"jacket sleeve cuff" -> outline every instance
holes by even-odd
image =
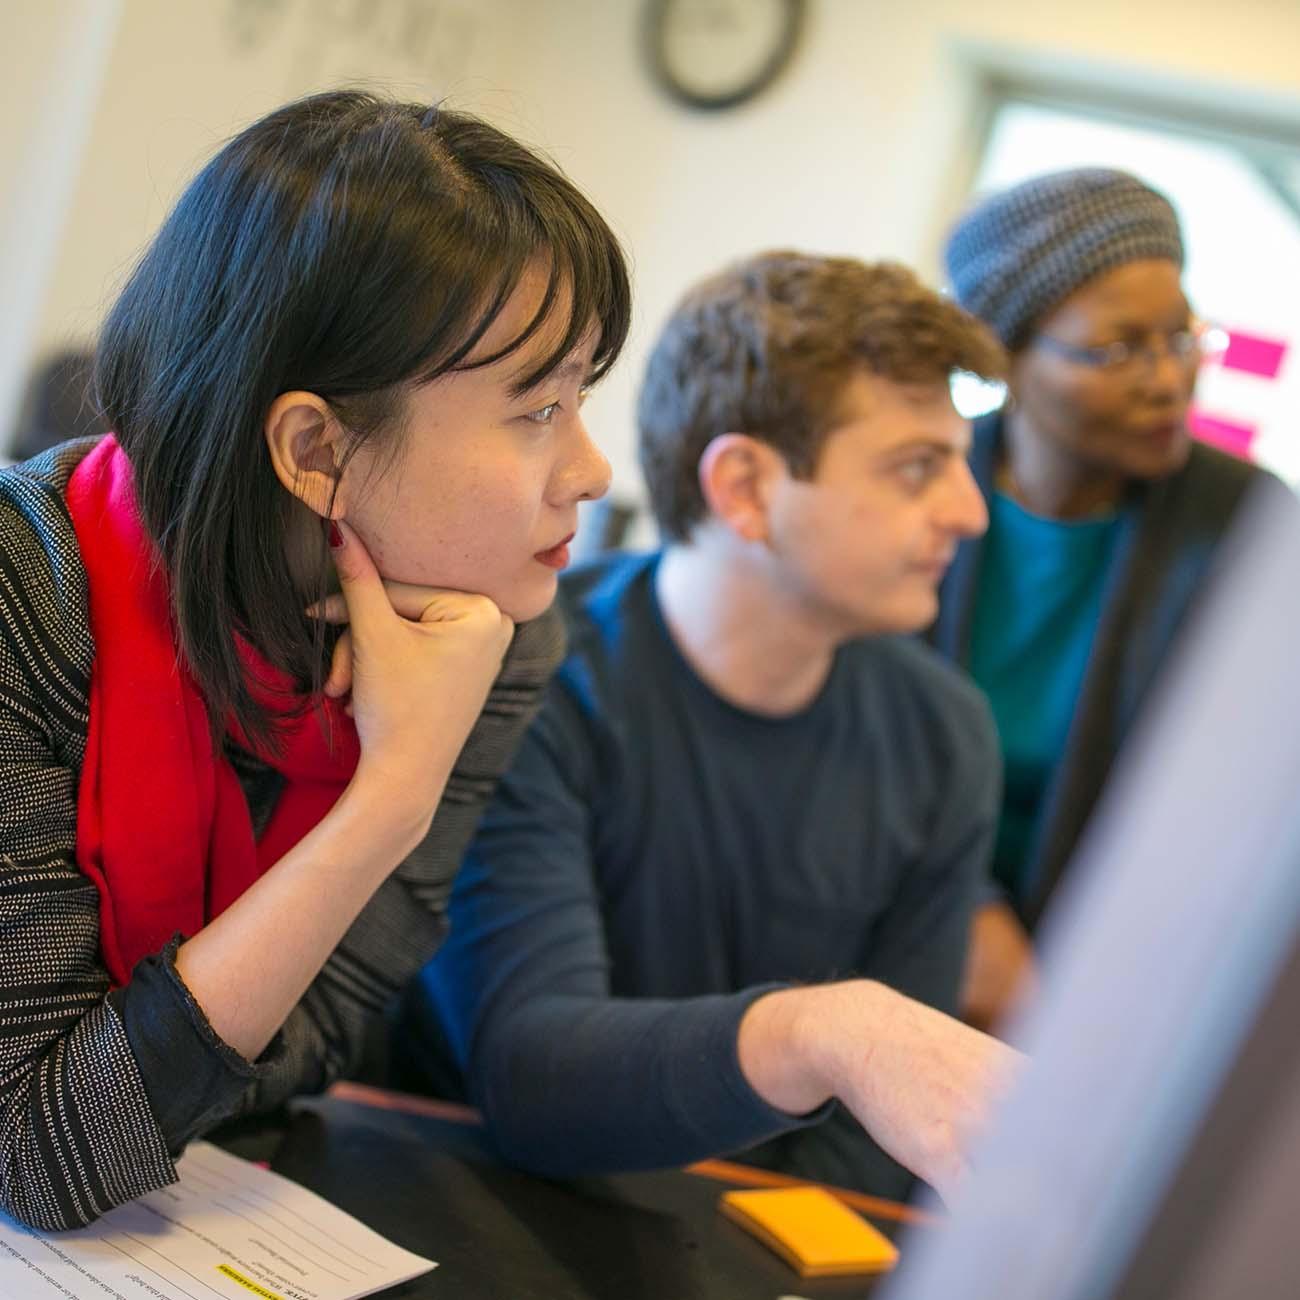
[[[186,1144],[239,1111],[246,1093],[273,1069],[283,1049],[279,1034],[254,1064],[247,1061],[218,1035],[176,971],[175,956],[182,936],[177,934],[161,952],[145,957],[135,966],[130,982],[108,996],[122,1022],[156,1121],[172,1155],[178,1154]]]

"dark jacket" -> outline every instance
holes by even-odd
[[[89,723],[89,689],[95,649],[88,617],[87,578],[65,499],[66,483],[94,442],[85,439],[0,473],[0,1211],[46,1231],[79,1227],[117,1205],[176,1180],[172,1156],[226,1118],[272,1109],[294,1093],[320,1090],[355,1067],[372,1019],[434,953],[444,933],[444,904],[465,844],[541,697],[542,688],[563,655],[563,627],[552,613],[520,628],[483,711],[463,749],[427,836],[375,892],[262,1056],[250,1064],[220,1040],[175,970],[176,942],[139,962],[126,985],[112,991],[99,954],[99,898],[74,858],[79,782]],[[279,793],[279,776],[248,754],[235,763],[255,827],[263,823]]]
[[[1048,786],[1025,874],[1027,893],[1016,903],[1022,918],[1032,929],[1064,873],[1078,840],[1098,800],[1112,764],[1213,563],[1217,549],[1247,492],[1265,472],[1196,442],[1183,469],[1166,479],[1133,485],[1121,509],[1120,531],[1103,599],[1102,610],[1066,743]],[[940,613],[929,638],[946,657],[967,666],[983,552],[983,537],[962,544],[940,590]],[[976,422],[970,466],[983,493],[989,499],[1002,436],[1002,414],[997,412]]]

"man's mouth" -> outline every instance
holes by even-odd
[[[955,557],[955,553],[949,553],[924,562],[918,566],[923,572],[941,577],[945,574]]]

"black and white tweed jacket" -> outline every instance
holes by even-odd
[[[562,621],[553,613],[520,628],[479,722],[469,736],[426,839],[373,896],[262,1058],[250,1065],[219,1040],[174,972],[175,944],[140,963],[126,987],[112,992],[98,952],[98,892],[75,864],[76,801],[88,725],[88,693],[94,646],[88,622],[86,576],[63,495],[69,477],[94,440],[82,440],[0,473],[0,1209],[34,1226],[51,1231],[83,1225],[114,1206],[176,1179],[172,1161],[188,1141],[225,1119],[272,1107],[294,1093],[319,1090],[354,1066],[368,1022],[435,951],[444,931],[443,906],[463,847],[563,654]],[[256,825],[268,814],[278,790],[278,776],[249,759],[237,765]]]

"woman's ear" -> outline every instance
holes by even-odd
[[[284,488],[319,516],[337,518],[346,514],[341,479],[345,448],[344,430],[326,402],[311,392],[291,391],[279,395],[272,404],[265,423],[265,435],[274,471]]]
[[[785,471],[785,462],[778,452],[765,442],[745,434],[727,433],[713,437],[701,456],[697,472],[700,488],[710,514],[722,522],[743,541],[764,542],[769,538],[769,511],[772,487],[777,477]]]

